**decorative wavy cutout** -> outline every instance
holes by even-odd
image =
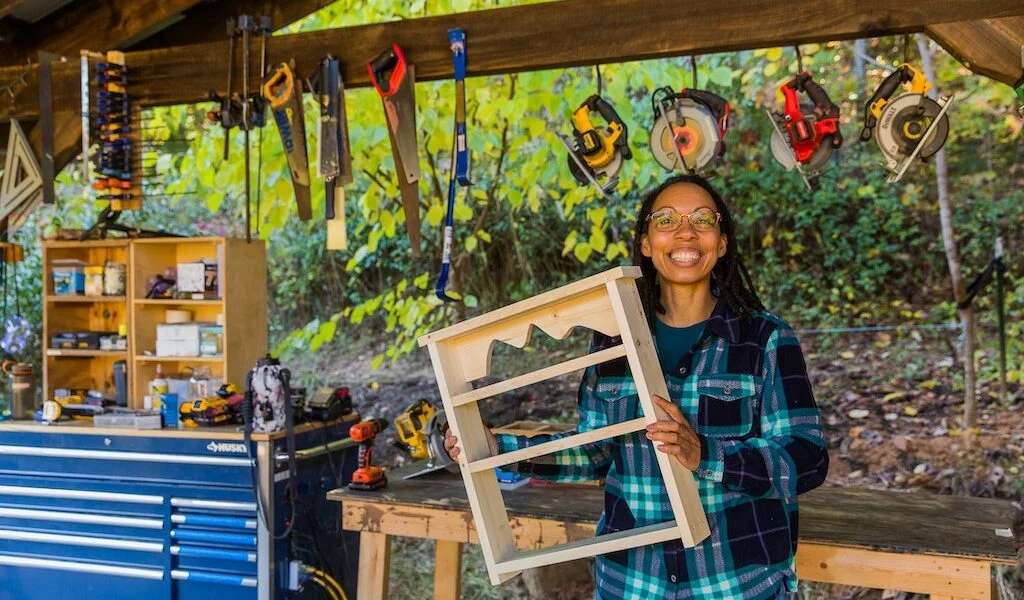
[[[603,287],[526,313],[517,315],[479,330],[460,341],[459,358],[465,380],[472,381],[489,375],[493,342],[501,342],[520,349],[529,344],[535,327],[556,340],[562,340],[579,326],[610,336],[619,335],[619,329],[607,290]]]

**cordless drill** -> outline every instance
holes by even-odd
[[[358,467],[353,473],[349,488],[359,490],[374,490],[384,487],[387,483],[386,476],[382,467],[371,466],[372,458],[372,449],[375,437],[389,424],[386,420],[378,418],[370,418],[351,426],[349,433],[351,439],[359,444],[358,459]]]

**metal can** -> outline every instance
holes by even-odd
[[[98,265],[91,265],[84,268],[84,277],[85,295],[90,296],[99,296],[104,295],[105,291],[104,282],[104,277],[105,267]]]
[[[104,282],[103,291],[104,295],[113,296],[120,296],[125,295],[126,285],[126,267],[124,263],[120,263],[109,261],[104,265]]]

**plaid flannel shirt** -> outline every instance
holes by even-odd
[[[694,548],[683,548],[680,540],[606,554],[596,558],[597,593],[604,600],[624,598],[665,599],[711,598],[774,599],[797,589],[794,565],[798,522],[797,495],[821,485],[826,475],[829,458],[800,346],[791,327],[775,316],[761,311],[745,322],[731,313],[724,302],[718,302],[697,344],[679,359],[675,370],[665,374],[670,396],[697,431],[701,444],[701,461],[695,474],[702,503],[710,525],[710,537]],[[547,480],[567,482],[605,478],[605,506],[596,533],[606,534],[674,519],[652,445],[642,431],[558,452],[517,465],[519,470]],[[586,369],[580,389],[578,433],[641,416],[635,384],[624,358]],[[575,433],[527,437],[497,435],[500,453],[530,446]],[[595,350],[619,341],[595,334]]]

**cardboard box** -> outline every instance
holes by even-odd
[[[157,324],[156,356],[163,357],[195,357],[200,355],[200,323],[194,323],[171,324]]]

